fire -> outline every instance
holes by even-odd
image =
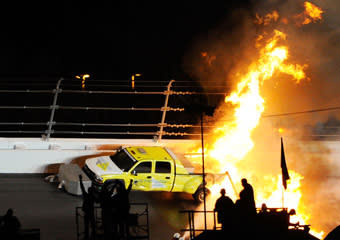
[[[256,199],[257,202],[261,203],[265,203],[269,207],[278,207],[280,202],[281,202],[283,206],[288,207],[288,209],[295,209],[297,214],[290,217],[290,223],[298,223],[301,225],[307,225],[310,218],[310,214],[301,202],[302,194],[300,190],[301,184],[301,180],[303,180],[303,176],[298,173],[294,171],[290,170],[289,173],[291,179],[289,181],[289,186],[283,194],[282,189],[282,178],[281,174],[276,177],[268,176],[264,177],[272,181],[271,187],[269,183],[269,185],[264,185],[262,189],[257,189],[259,190]],[[311,234],[321,239],[324,233],[323,230],[319,232],[311,229]]]
[[[241,78],[236,88],[230,95],[225,98],[225,103],[230,104],[235,107],[234,112],[234,120],[226,123],[221,127],[214,130],[215,135],[219,136],[213,145],[208,151],[209,156],[222,162],[225,167],[225,162],[236,162],[242,160],[245,156],[253,147],[253,143],[250,135],[257,125],[264,110],[264,100],[260,94],[260,87],[264,82],[272,77],[275,72],[281,72],[293,76],[297,83],[306,76],[303,70],[306,66],[287,64],[284,62],[288,57],[288,49],[284,46],[278,46],[279,40],[285,40],[286,34],[275,29],[273,37],[269,39],[264,47],[260,51],[260,58],[249,67],[249,72]],[[227,170],[222,168],[221,171],[224,172]]]
[[[279,16],[278,12],[274,10],[273,12],[267,14],[263,17],[262,17],[256,13],[256,18],[255,23],[261,25],[263,24],[264,26],[268,25],[272,22],[276,22],[278,20]]]
[[[304,12],[301,13],[295,16],[297,25],[299,26],[304,25],[306,25],[312,22],[321,21],[322,19],[322,15],[324,12],[321,8],[309,2],[304,2],[304,8],[305,8]]]
[[[230,178],[226,178],[223,182],[210,187],[212,194],[212,199],[216,199],[219,195],[219,191],[222,187],[227,190],[227,194],[235,200],[238,198],[238,193],[231,179],[239,179],[250,174],[237,168],[237,164],[250,152],[254,145],[252,138],[252,133],[259,123],[262,114],[265,108],[265,101],[260,92],[261,85],[266,81],[271,79],[275,75],[280,74],[289,74],[296,83],[306,78],[304,70],[308,65],[291,64],[286,62],[289,57],[288,47],[282,44],[286,41],[286,36],[282,31],[274,30],[273,34],[270,38],[263,36],[257,38],[256,45],[258,47],[262,46],[259,50],[259,58],[249,65],[247,73],[241,76],[234,90],[225,99],[224,107],[232,107],[233,117],[231,121],[225,122],[223,126],[219,127],[214,130],[214,142],[206,146],[205,153],[208,160],[207,171],[215,171],[224,172],[228,171]],[[288,182],[288,187],[284,194],[284,198],[282,201],[282,187],[281,176],[263,176],[262,183],[266,183],[260,188],[255,189],[257,208],[264,202],[269,207],[282,207],[282,203],[287,209],[295,209],[297,214],[292,220],[304,225],[308,221],[309,216],[300,201],[302,194],[300,190],[300,182],[304,177],[293,171],[289,171],[291,178]],[[314,231],[314,235],[322,236],[322,232],[318,233]],[[278,131],[283,132],[283,128]]]
[[[252,136],[254,130],[257,126],[265,109],[265,100],[261,95],[261,86],[267,81],[281,74],[289,75],[297,85],[303,80],[311,80],[305,75],[306,64],[292,64],[287,62],[290,56],[286,42],[286,34],[278,30],[274,30],[272,35],[264,34],[258,36],[255,40],[255,46],[258,50],[258,58],[248,66],[246,73],[235,75],[237,82],[233,91],[226,98],[222,107],[225,114],[221,119],[231,119],[213,130],[213,141],[205,144],[206,172],[212,172],[229,173],[221,183],[209,187],[211,194],[207,201],[208,208],[213,209],[215,200],[219,197],[220,188],[225,188],[229,197],[236,201],[241,188],[240,179],[244,177],[252,180],[252,173],[240,166],[243,160],[254,147]],[[288,180],[288,188],[284,190],[282,184],[282,178],[280,174],[272,175],[256,176],[255,199],[258,208],[264,203],[271,208],[278,208],[283,207],[296,210],[296,215],[290,218],[291,223],[307,224],[311,217],[306,207],[302,201],[301,183],[303,176],[296,172],[289,169],[290,180]],[[322,20],[323,9],[309,2],[304,2],[304,12],[293,17],[281,17],[276,10],[264,16],[256,15],[255,23],[264,26],[274,23],[287,25],[292,19],[299,26]],[[324,232],[311,229],[310,233],[321,239]],[[204,51],[201,56],[209,63],[210,55]],[[279,128],[278,134],[285,134],[287,129]],[[201,161],[201,158],[192,158],[193,161]],[[201,153],[201,149],[194,151]],[[236,180],[236,184],[232,180]],[[279,160],[277,166],[279,167]]]
[[[307,24],[311,21],[313,20],[314,22],[322,19],[322,16],[323,10],[315,5],[309,2],[305,2],[304,4],[306,15],[309,16],[309,19],[305,19],[305,22],[302,24]]]
[[[285,62],[289,56],[287,46],[279,46],[279,41],[286,40],[286,34],[275,29],[273,37],[268,40],[265,45],[260,51],[260,56],[258,60],[250,65],[248,73],[241,78],[236,88],[230,95],[225,98],[225,102],[234,106],[234,120],[226,123],[222,127],[215,129],[215,134],[220,135],[210,149],[208,149],[207,154],[218,162],[221,167],[222,172],[232,169],[231,174],[234,179],[240,179],[240,175],[233,165],[244,158],[254,145],[251,136],[252,132],[258,124],[262,113],[265,107],[265,102],[260,93],[260,87],[264,81],[268,80],[273,77],[274,73],[279,72],[291,75],[298,84],[305,76],[304,69],[306,66],[287,64]],[[259,203],[265,203],[269,206],[276,207],[281,205],[281,200],[282,192],[280,180],[266,185],[267,189],[263,189],[258,192],[256,201]],[[299,181],[301,177],[294,173],[291,181],[289,190],[286,194],[286,198],[285,205],[299,211],[299,200],[301,196],[299,189]]]
[[[292,17],[295,19],[296,25],[300,27],[300,26],[309,24],[313,22],[321,21],[322,19],[322,14],[325,12],[321,8],[310,2],[306,1],[303,5],[304,5],[304,11]],[[285,17],[281,17],[278,12],[275,10],[263,16],[260,16],[257,12],[256,14],[256,18],[254,22],[259,25],[267,26],[272,23],[275,22],[279,22],[284,24],[288,24],[290,21],[289,19]]]

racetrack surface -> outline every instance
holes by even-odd
[[[76,225],[75,208],[82,205],[82,196],[75,196],[57,188],[57,183],[51,183],[44,180],[45,175],[25,174],[0,174],[0,215],[4,215],[8,208],[13,208],[14,212],[24,229],[39,228],[40,232],[41,240],[59,240],[64,239],[77,240]],[[149,211],[149,220],[150,240],[166,239],[171,239],[174,233],[184,228],[187,222],[187,216],[179,211],[194,209],[196,205],[190,195],[178,193],[169,193],[155,192],[151,193],[132,191],[130,194],[130,203],[147,203]]]

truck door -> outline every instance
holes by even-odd
[[[156,161],[155,164],[154,172],[152,182],[152,189],[155,191],[171,191],[173,182],[174,180],[174,172],[172,168],[172,164],[168,161]]]
[[[152,184],[152,171],[151,173],[152,167],[152,162],[150,161],[143,161],[138,164],[133,168],[131,169],[130,174],[131,172],[131,177],[133,181],[132,189],[137,190],[145,191],[149,191],[153,189],[151,188]]]

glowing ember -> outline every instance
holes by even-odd
[[[315,5],[309,2],[306,2],[304,3],[306,15],[309,16],[309,20],[308,22],[307,18],[303,24],[308,24],[312,19],[315,23],[315,21],[323,19],[322,18],[322,16],[323,10]]]
[[[306,25],[312,22],[314,22],[322,20],[322,15],[324,12],[322,9],[315,5],[309,2],[304,2],[305,11],[295,16],[297,25],[299,26],[304,25]]]
[[[201,52],[201,55],[204,59],[206,63],[210,66],[212,65],[212,62],[216,60],[216,56],[212,55],[211,57],[207,52]]]
[[[269,13],[267,14],[263,17],[259,16],[256,12],[256,18],[255,23],[260,24],[258,25],[262,25],[262,24],[266,26],[267,25],[268,25],[272,22],[276,22],[278,20],[279,16],[278,12],[274,10],[272,13]]]

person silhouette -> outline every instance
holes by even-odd
[[[118,204],[118,187],[117,183],[118,181],[117,180],[113,182],[111,181],[105,181],[102,187],[101,196],[100,195],[101,202],[102,218],[102,222],[104,233],[104,239],[110,239],[108,240],[117,239],[118,237],[118,224],[119,220],[118,209],[119,209]]]
[[[255,204],[253,187],[248,183],[247,179],[243,178],[241,181],[243,188],[240,193],[239,195],[241,203],[242,206],[247,213],[252,214],[256,214],[256,208]]]
[[[229,197],[225,195],[226,193],[225,189],[223,187],[220,191],[221,196],[216,200],[215,205],[214,211],[218,212],[217,213],[217,217],[218,223],[221,223],[222,227],[222,231],[225,231],[231,227],[233,219],[234,211],[234,203]]]
[[[95,220],[94,205],[95,199],[94,194],[94,190],[92,186],[88,188],[88,192],[86,192],[82,179],[82,175],[79,175],[80,186],[83,198],[83,202],[82,209],[84,213],[84,220],[85,236],[85,240],[89,240],[90,238],[90,233],[89,228],[91,225],[91,239],[94,240],[96,236],[96,225]]]
[[[129,184],[128,188],[125,188],[124,184],[120,181],[117,182],[117,187],[118,185],[117,192],[118,190],[117,199],[118,209],[117,213],[119,217],[119,229],[121,236],[128,238],[129,232],[128,220],[130,208],[129,195],[130,192],[132,188],[132,184],[133,180],[131,179],[129,183]]]
[[[20,229],[21,225],[17,217],[13,215],[13,209],[11,208],[9,208],[6,213],[3,217],[2,219],[3,223],[3,228],[4,238],[2,239],[15,239],[18,237],[18,233]]]
[[[243,188],[239,194],[239,198],[236,203],[237,207],[238,215],[238,225],[244,227],[242,228],[247,230],[239,233],[241,234],[247,234],[250,236],[252,235],[255,229],[256,208],[255,204],[253,187],[248,183],[247,179],[243,178],[241,181]]]

